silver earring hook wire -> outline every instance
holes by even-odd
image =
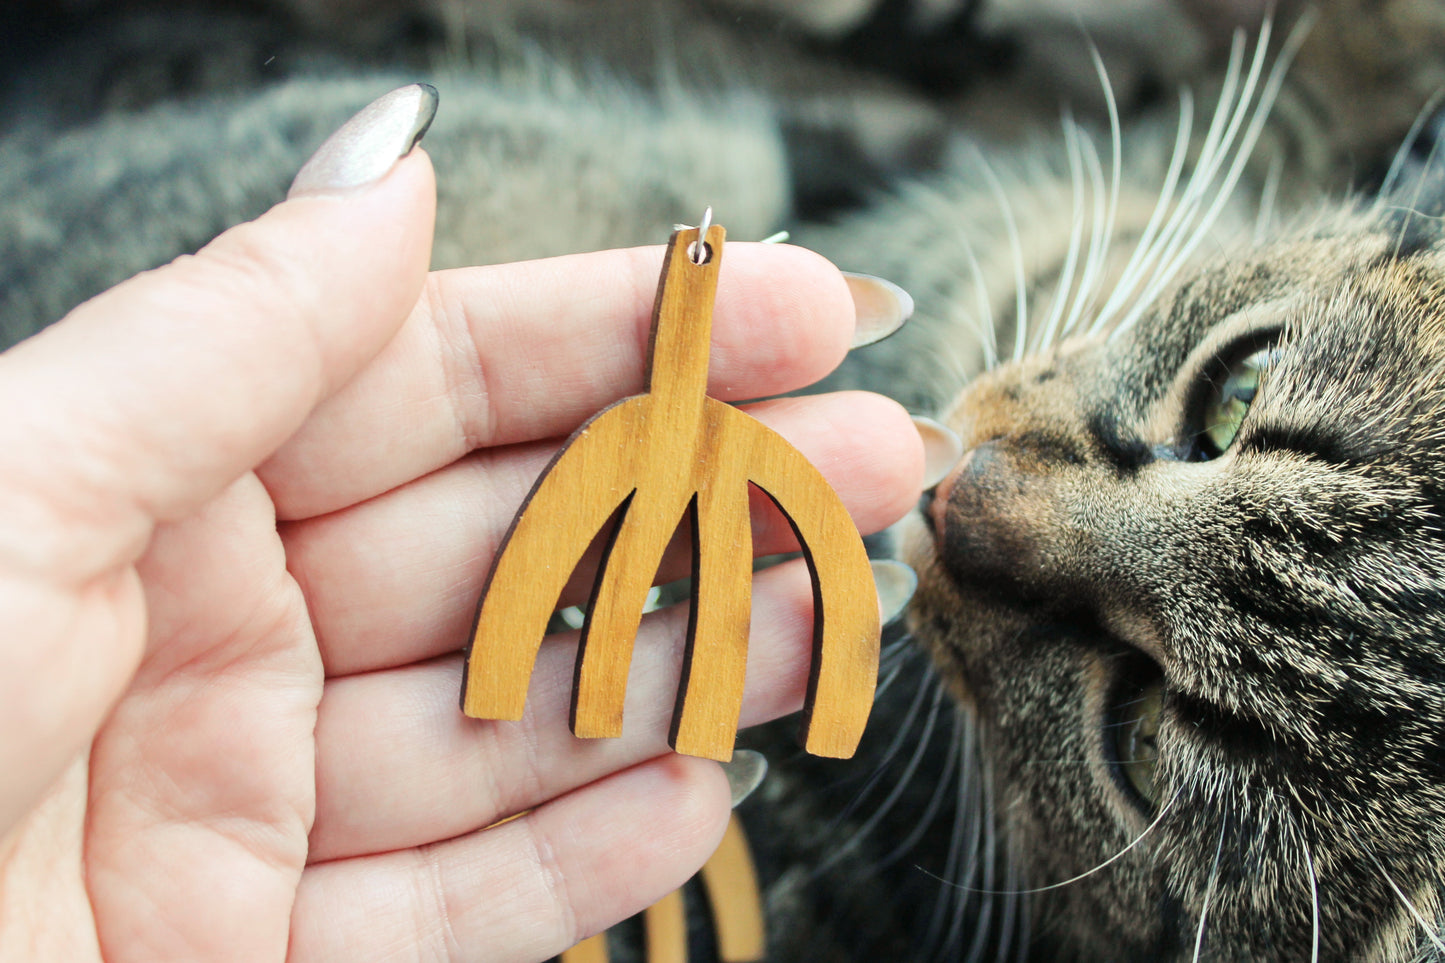
[[[713,213],[712,206],[707,206],[698,229],[698,236],[694,245],[691,259],[694,264],[703,264],[706,258],[705,244],[704,239],[712,223]]]

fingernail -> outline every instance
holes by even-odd
[[[426,132],[435,115],[439,98],[435,88],[427,84],[412,84],[387,93],[363,108],[329,137],[298,172],[288,192],[288,198],[337,192],[370,184],[382,178],[399,159],[407,155]]]
[[[851,346],[855,348],[879,341],[897,331],[914,312],[914,301],[908,293],[892,282],[868,275],[843,272],[855,305],[856,315],[855,330]]]
[[[922,417],[913,417],[912,420],[923,441],[925,450],[925,475],[922,488],[932,488],[944,479],[964,454],[962,441],[952,430],[934,420]]]
[[[750,795],[761,783],[766,775],[768,768],[767,760],[761,753],[754,750],[742,749],[735,751],[730,761],[721,763],[729,784],[731,796],[731,804],[734,809]]]
[[[913,569],[902,562],[886,559],[877,559],[870,562],[879,599],[881,622],[886,625],[901,614],[915,593],[918,582],[917,576]]]

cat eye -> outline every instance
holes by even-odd
[[[1110,715],[1108,731],[1111,737],[1114,765],[1125,783],[1148,808],[1156,806],[1159,798],[1156,775],[1159,754],[1158,741],[1160,717],[1163,705],[1162,678],[1153,681],[1125,686]]]
[[[1243,356],[1226,366],[1219,377],[1212,381],[1201,408],[1200,429],[1198,439],[1201,454],[1208,458],[1218,457],[1232,445],[1264,379],[1265,373],[1278,356],[1278,348],[1271,346]]]

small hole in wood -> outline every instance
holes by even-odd
[[[691,262],[697,265],[702,265],[708,263],[712,258],[713,254],[713,250],[711,246],[705,242],[702,243],[702,256],[698,257],[698,242],[695,241],[688,246],[688,257]]]

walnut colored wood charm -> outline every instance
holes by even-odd
[[[815,600],[814,642],[802,740],[808,752],[846,758],[855,752],[870,710],[878,665],[880,623],[873,577],[861,539],[842,503],[813,466],[782,437],[738,409],[705,396],[712,316],[725,232],[717,225],[708,230],[700,264],[688,255],[700,231],[680,230],[670,240],[654,311],[646,393],[622,400],[596,415],[573,434],[537,481],[505,537],[482,593],[463,680],[462,708],[469,717],[520,719],[536,655],[560,593],[590,542],[614,514],[618,515],[590,600],[574,680],[571,728],[578,737],[620,736],[629,665],[646,597],[665,547],[685,512],[690,517],[693,549],[692,613],[670,743],[678,752],[723,760],[731,757],[742,701],[751,605],[752,555],[748,483],[765,492],[790,521],[810,566]]]

